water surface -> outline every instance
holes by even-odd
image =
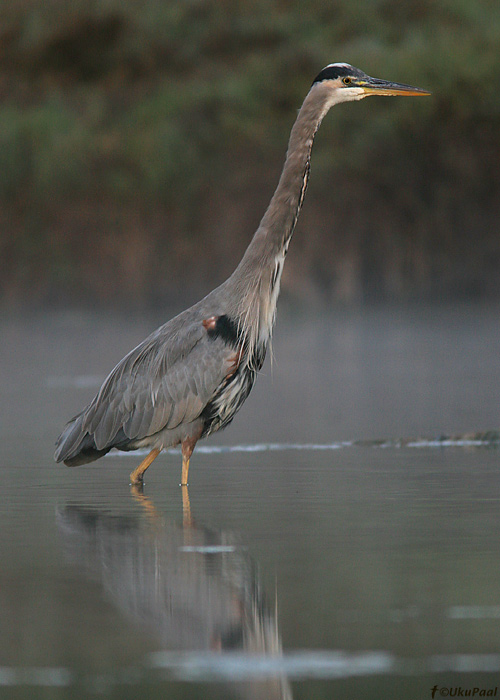
[[[180,456],[175,450],[161,456],[148,471],[144,492],[129,489],[128,474],[137,463],[138,455],[117,453],[86,467],[70,469],[52,463],[53,443],[64,422],[86,404],[115,362],[164,319],[147,318],[136,321],[74,313],[3,319],[0,330],[2,341],[2,413],[1,420],[3,495],[0,505],[1,551],[0,576],[0,683],[4,697],[235,698],[429,697],[432,686],[494,689],[500,672],[500,476],[497,431],[499,358],[498,308],[462,307],[391,312],[378,310],[315,320],[279,317],[272,365],[268,360],[252,394],[228,430],[200,444],[192,459],[189,490],[179,488]]]

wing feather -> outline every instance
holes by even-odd
[[[98,394],[84,412],[75,419],[75,425],[69,425],[61,437],[58,449],[59,460],[70,458],[78,452],[78,445],[89,435],[93,437],[97,449],[102,450],[111,447],[117,434],[125,434],[130,441],[143,439],[166,428],[172,429],[184,422],[189,423],[196,419],[214,395],[227,375],[231,356],[235,352],[220,338],[210,338],[202,324],[203,316],[188,319],[182,314],[156,331],[120,361],[104,382]]]

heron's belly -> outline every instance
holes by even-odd
[[[190,423],[182,423],[175,428],[171,429],[165,428],[152,435],[140,439],[130,440],[125,443],[115,445],[116,448],[123,451],[131,451],[144,448],[151,449],[157,448],[162,449],[176,446],[185,440],[191,438],[198,439],[202,432],[204,423],[199,417]]]
[[[229,424],[248,396],[253,386],[255,380],[256,372],[245,367],[245,368],[237,372],[231,380],[221,388],[212,401],[209,402],[200,416],[204,422],[204,427],[201,437],[207,436],[219,430],[224,428]]]

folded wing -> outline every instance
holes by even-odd
[[[234,350],[222,338],[209,336],[200,318],[188,324],[182,322],[182,315],[156,331],[121,360],[106,379],[97,395],[85,410],[70,421],[57,441],[56,460],[77,464],[96,459],[116,445],[124,447],[128,444],[149,437],[165,429],[174,429],[184,423],[190,423],[198,417],[226,378],[234,360]]]

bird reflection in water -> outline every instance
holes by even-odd
[[[256,566],[236,533],[208,528],[198,525],[192,514],[187,487],[182,487],[183,517],[181,524],[160,514],[150,499],[143,494],[141,486],[132,488],[131,494],[142,510],[138,513],[116,514],[76,504],[68,505],[57,510],[57,524],[63,536],[68,558],[84,568],[86,575],[101,582],[108,596],[121,611],[137,625],[151,632],[158,640],[164,650],[173,651],[227,653],[235,651],[262,656],[281,655],[281,642],[277,626],[276,605],[267,605]],[[238,683],[240,697],[250,698],[289,699],[292,694],[287,680],[281,676]]]

